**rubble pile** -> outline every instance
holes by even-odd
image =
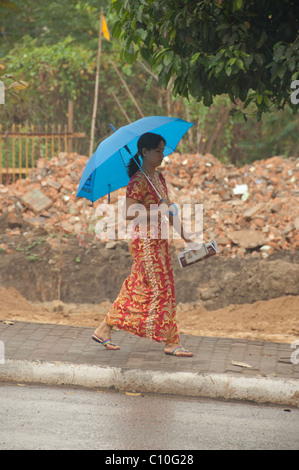
[[[265,257],[279,250],[295,250],[299,248],[299,159],[294,157],[287,159],[278,156],[265,160],[259,160],[239,168],[232,165],[224,165],[212,155],[186,154],[173,153],[170,157],[166,157],[164,164],[161,168],[168,184],[170,199],[182,208],[184,203],[203,204],[204,224],[204,241],[216,239],[223,256],[250,256]],[[61,153],[50,160],[43,158],[39,159],[36,167],[31,170],[28,178],[20,180],[9,186],[0,185],[0,215],[6,215],[8,224],[6,231],[12,236],[22,233],[22,224],[27,223],[31,226],[43,227],[49,234],[61,232],[76,235],[84,233],[95,239],[95,208],[102,202],[107,202],[107,195],[92,206],[90,201],[75,198],[79,182],[88,158],[77,154]],[[125,187],[111,194],[111,202],[115,207],[117,213],[117,197],[125,195]],[[182,247],[182,240],[173,240],[178,247]]]
[[[202,203],[204,216],[204,238],[206,242],[214,238],[220,246],[222,254],[229,254],[235,256],[242,256],[246,254],[265,257],[277,250],[295,250],[299,248],[299,158],[292,157],[288,159],[278,156],[265,160],[259,160],[239,168],[232,165],[224,165],[212,155],[188,155],[172,154],[171,159],[165,168],[164,173],[168,183],[173,188],[172,195],[174,199],[176,193],[182,205],[185,202]]]
[[[20,229],[23,221],[37,227],[42,226],[47,232],[52,233],[62,231],[69,234],[78,234],[82,229],[83,205],[85,220],[89,221],[93,212],[90,201],[75,198],[81,175],[89,158],[73,153],[61,153],[50,160],[41,157],[37,162],[37,167],[30,170],[28,178],[17,180],[15,184],[7,186],[0,185],[0,215],[8,211],[8,225],[11,235],[20,233]]]

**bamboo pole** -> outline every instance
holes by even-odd
[[[3,157],[2,146],[2,124],[0,124],[0,134],[1,132],[0,137],[0,184],[2,184],[2,161]]]
[[[97,111],[98,99],[99,81],[100,71],[100,67],[102,47],[102,40],[103,20],[103,8],[102,6],[100,16],[99,37],[98,44],[97,65],[95,81],[95,88],[94,97],[93,110],[91,128],[90,145],[89,152],[89,156],[91,157],[93,153],[94,140],[95,128],[95,124]]]
[[[125,81],[118,70],[115,64],[112,61],[110,62],[125,88],[128,94],[132,100],[141,117],[142,117],[143,119],[144,115],[139,106],[135,98],[129,88]]]
[[[5,142],[5,147],[6,165],[6,185],[10,184],[9,183],[9,169],[8,154],[9,146],[8,144],[9,140],[8,135],[9,137],[9,131],[8,124],[6,125]]]
[[[123,107],[115,94],[111,88],[110,91],[117,105],[121,111],[128,122],[130,125],[131,121],[128,115]]]
[[[54,126],[52,123],[51,127],[52,131],[51,140],[51,151],[52,153],[51,158],[55,157],[54,156],[55,148],[54,133]]]
[[[192,128],[190,128],[188,133],[189,151],[191,151],[191,149],[194,149],[193,136],[193,132]],[[188,121],[190,121],[190,115],[189,106],[186,103],[185,107],[186,119]]]
[[[102,44],[103,22],[103,7],[101,7],[100,17],[99,34],[98,43],[97,64],[95,81],[95,85],[94,98],[92,119],[90,140],[89,157],[91,157],[93,153],[94,142],[95,126],[97,112],[98,98],[99,86],[100,68],[101,60]],[[82,212],[82,226],[81,231],[78,236],[79,244],[83,246],[84,244],[84,236],[87,231],[86,212],[86,200],[85,197],[83,201]]]
[[[68,103],[68,133],[74,134],[73,133],[73,129],[74,111],[74,102],[71,100],[69,100]],[[71,135],[68,139],[68,150],[67,148],[68,153],[72,153],[73,149],[73,140]]]
[[[26,177],[28,177],[29,170],[28,153],[28,130],[27,125],[26,123],[25,130],[26,134],[25,139],[25,163],[26,173]]]
[[[21,131],[21,124],[19,124],[19,140],[18,138],[19,146],[19,178],[22,178],[22,148]]]
[[[64,130],[64,152],[68,153],[68,134],[67,136],[68,130],[67,126],[65,123]]]
[[[46,132],[45,137],[45,157],[47,161],[48,159],[48,126],[46,123],[45,128],[45,134]]]
[[[15,183],[15,138],[13,134],[12,141],[12,156],[13,174],[13,183]],[[15,125],[13,122],[12,127],[12,133],[15,134]]]
[[[35,148],[34,132],[34,125],[31,125],[32,139],[32,153],[31,164],[32,168],[34,167],[35,159],[35,150],[34,146]]]
[[[62,211],[62,198],[63,196],[61,192],[59,203],[60,201],[59,220],[59,264],[58,285],[58,301],[61,301],[61,288],[63,280],[62,276],[63,262],[63,256],[62,235],[62,219],[61,215]]]
[[[59,133],[58,138],[58,154],[60,154],[61,150],[61,141],[60,137],[61,131],[61,124],[59,124],[58,127],[58,135]]]

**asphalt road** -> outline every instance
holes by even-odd
[[[299,409],[280,406],[269,406],[244,403],[228,402],[158,395],[129,395],[124,392],[112,392],[74,388],[50,387],[35,385],[0,384],[0,450],[72,450],[91,449],[107,451],[112,450],[184,450],[259,449],[263,450],[274,449],[299,450]]]

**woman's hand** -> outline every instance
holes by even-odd
[[[163,201],[158,205],[159,209],[163,215],[168,215],[171,209],[170,208],[171,204],[172,206],[172,202],[167,198],[168,199],[163,199]]]
[[[167,204],[165,205],[169,206],[173,203],[168,199],[170,198],[164,198],[161,203],[160,205],[163,204]]]
[[[164,205],[162,212],[165,215],[176,216],[178,213],[178,209],[174,203],[172,202],[167,198],[165,199],[163,199],[163,200],[159,206],[160,207]]]
[[[182,237],[186,244],[186,249],[195,251],[199,249],[202,245],[202,244],[192,240],[189,236],[185,236],[183,235]]]

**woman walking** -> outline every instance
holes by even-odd
[[[126,220],[132,220],[135,216],[129,215],[129,208],[135,204],[141,204],[146,208],[147,220],[135,227],[129,242],[129,248],[133,261],[131,272],[123,284],[119,294],[101,325],[94,332],[92,338],[109,350],[116,350],[121,349],[111,342],[111,331],[114,326],[127,332],[165,344],[164,353],[180,357],[190,357],[194,355],[181,346],[175,316],[176,311],[174,282],[172,262],[167,239],[161,238],[162,222],[162,216],[157,219],[156,225],[150,224],[149,217],[152,204],[162,203],[152,185],[157,189],[167,206],[171,205],[168,196],[166,183],[163,175],[155,169],[162,164],[165,140],[162,136],[152,133],[144,133],[137,142],[138,152],[135,157],[131,158],[128,168],[130,179],[126,193]],[[182,237],[187,243],[192,241],[184,236],[182,229]],[[168,214],[169,222],[173,224],[173,216]],[[135,161],[139,161],[139,167]]]

